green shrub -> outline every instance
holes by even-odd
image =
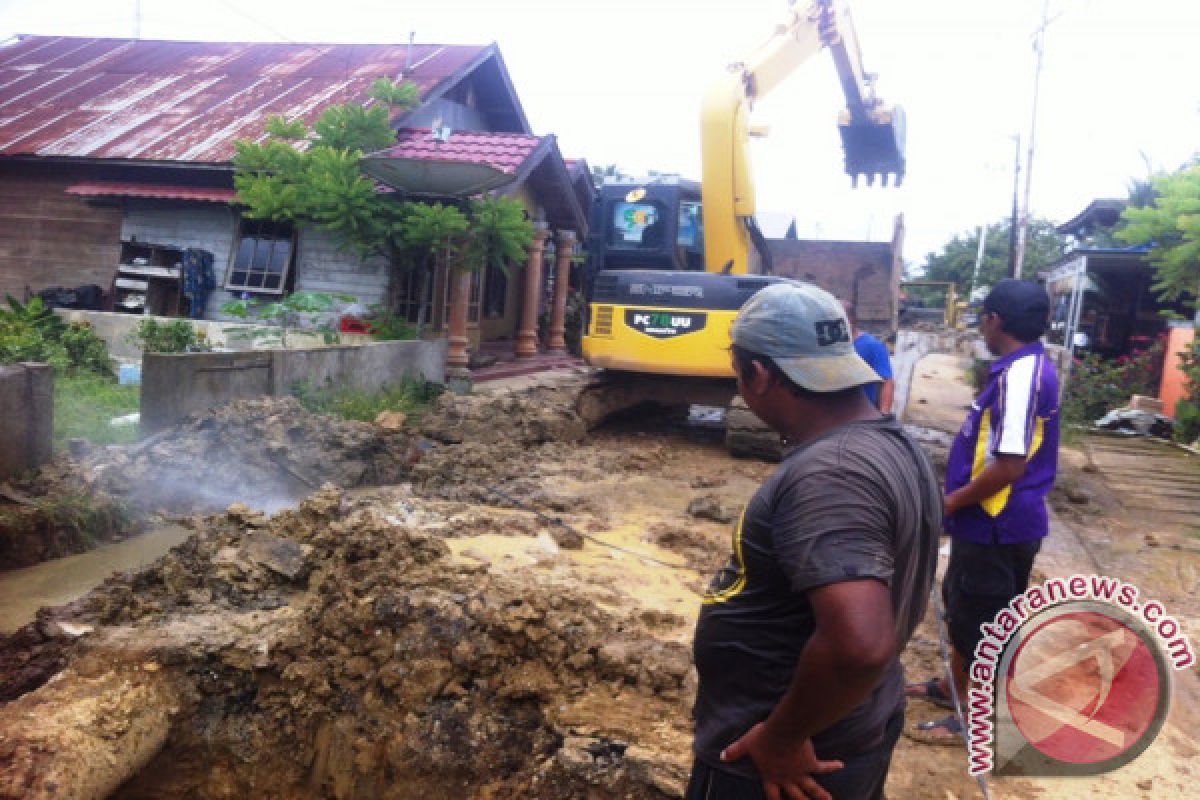
[[[377,340],[383,341],[400,340],[409,340],[417,338],[417,327],[400,316],[388,311],[378,311],[371,319],[369,323],[372,337]]]
[[[1067,426],[1088,426],[1111,410],[1127,406],[1133,394],[1155,394],[1162,367],[1164,346],[1161,340],[1146,350],[1116,359],[1107,359],[1095,353],[1089,353],[1075,359],[1062,406],[1062,417]]]
[[[1196,442],[1200,437],[1200,406],[1189,400],[1181,400],[1176,403],[1174,437],[1178,441],[1188,444]]]
[[[182,319],[161,322],[154,318],[145,318],[140,321],[136,329],[128,335],[128,341],[145,353],[175,353],[192,352],[203,349],[203,338],[195,329],[190,321]]]
[[[105,344],[86,323],[67,324],[42,303],[40,297],[23,304],[8,295],[8,308],[0,308],[0,364],[9,364],[27,361],[48,363],[59,373],[69,369],[82,370],[104,375],[113,375],[113,368]]]
[[[61,341],[69,360],[70,365],[74,368],[110,376],[114,374],[112,363],[105,341],[95,334],[91,327],[84,323],[72,323],[62,332]]]

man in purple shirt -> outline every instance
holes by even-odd
[[[969,662],[982,635],[980,628],[1026,588],[1034,559],[1049,528],[1045,499],[1056,478],[1059,431],[1058,380],[1054,366],[1039,340],[1047,326],[1049,304],[1045,289],[1030,281],[1003,280],[985,298],[979,325],[984,342],[995,357],[989,371],[987,384],[977,396],[951,448],[946,473],[945,530],[952,538],[950,557],[942,588],[947,625],[953,647],[952,662],[955,684],[961,700],[966,697]],[[946,680],[932,679],[924,683],[908,685],[906,693],[946,707],[954,708]],[[961,732],[961,721],[952,716],[919,727],[933,737],[953,741]]]

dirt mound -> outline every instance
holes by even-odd
[[[124,660],[164,665],[183,699],[163,752],[115,796],[119,798],[253,796],[397,798],[678,797],[685,776],[691,667],[685,644],[655,637],[656,620],[616,615],[526,574],[519,579],[456,561],[430,519],[435,513],[409,504],[406,511],[360,501],[353,504],[331,486],[311,496],[298,510],[268,518],[243,506],[196,522],[196,535],[136,579],[113,578],[69,612],[73,625],[96,626],[70,657],[75,666]]]
[[[90,478],[109,492],[126,497],[143,507],[168,509],[174,513],[222,508],[234,501],[269,510],[289,505],[327,481],[345,487],[391,483],[405,478],[411,458],[411,437],[369,424],[308,413],[295,398],[261,398],[238,400],[193,417],[135,446],[94,451],[81,464]]]
[[[513,505],[509,498],[541,508],[555,508],[554,499],[546,497],[538,467],[541,463],[562,461],[569,445],[581,441],[588,433],[585,425],[574,409],[574,390],[534,388],[502,395],[443,395],[419,427],[424,438],[419,459],[411,473],[414,483],[424,495],[457,501],[498,505]]]
[[[423,418],[420,428],[423,435],[437,442],[451,444],[468,442],[478,444],[513,443],[526,448],[552,442],[577,442],[586,435],[586,427],[574,408],[577,388],[567,387],[544,388],[534,387],[512,393],[467,395],[444,394],[437,400],[433,409]]]

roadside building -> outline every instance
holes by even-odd
[[[330,105],[367,100],[370,84],[380,77],[413,82],[420,91],[420,106],[393,118],[398,144],[371,159],[382,189],[405,199],[446,199],[487,191],[519,198],[540,230],[528,263],[487,270],[472,277],[468,336],[472,343],[510,343],[559,299],[553,281],[570,280],[570,256],[585,230],[591,186],[586,163],[564,161],[554,136],[533,134],[497,46],[414,44],[387,45],[220,43],[35,36],[20,36],[0,49],[0,293],[26,298],[41,293],[63,305],[127,313],[219,319],[221,306],[236,295],[273,299],[297,290],[353,294],[364,306],[383,302],[388,280],[386,263],[344,251],[325,233],[244,217],[233,187],[234,142],[263,138],[266,119],[276,114],[312,122]],[[425,297],[407,296],[401,310],[412,315],[423,309],[434,333],[446,331],[450,293],[444,273],[424,282]],[[190,249],[210,254],[211,289],[199,304],[185,288],[184,252]]]

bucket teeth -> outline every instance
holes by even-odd
[[[895,176],[895,186],[901,186],[905,172],[905,143],[904,114],[898,107],[886,113],[879,113],[866,120],[854,120],[845,115],[839,125],[845,159],[845,172],[851,176],[853,186],[857,187],[859,176],[867,176],[867,186],[873,186],[876,178],[880,177],[882,186],[888,186],[891,176]]]

